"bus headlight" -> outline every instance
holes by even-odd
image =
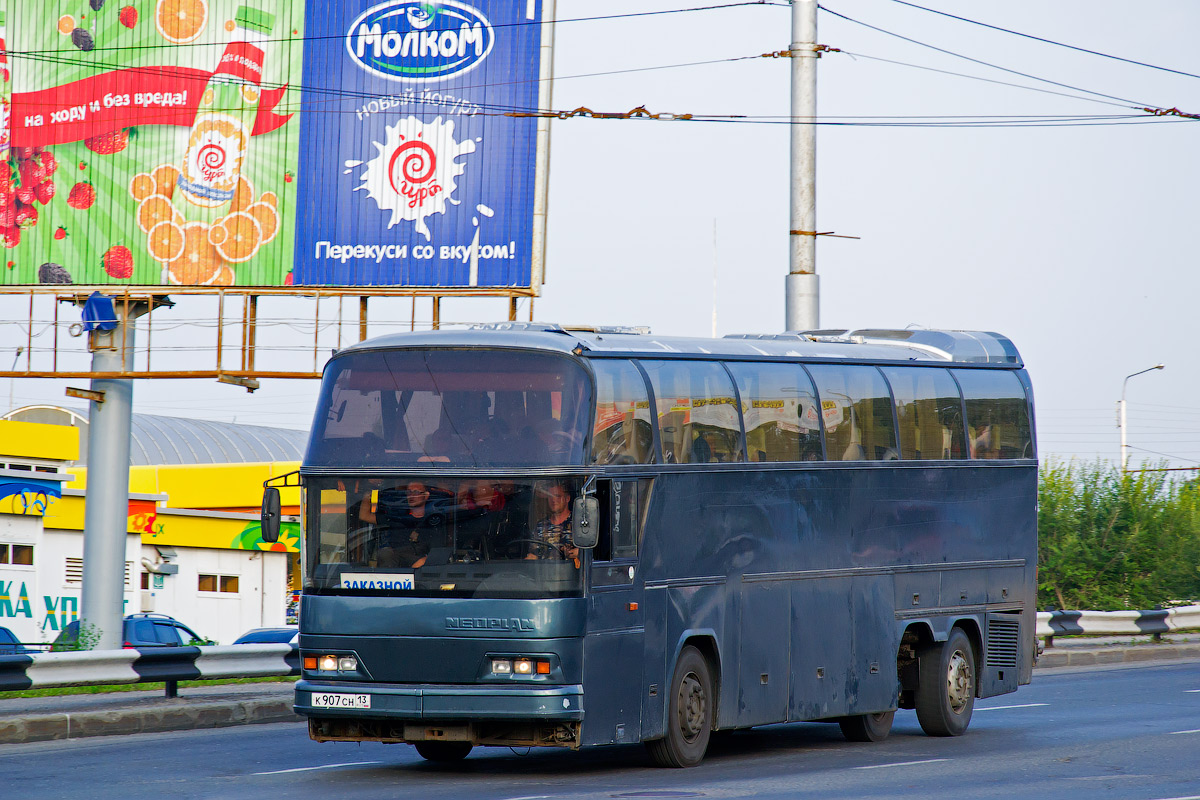
[[[357,659],[352,656],[343,656],[338,659],[338,670],[342,672],[357,672]]]
[[[517,656],[519,657],[490,657],[490,671],[493,676],[501,676],[528,677],[551,674],[551,661],[542,658]]]
[[[318,660],[318,667],[320,671],[336,672],[338,668],[338,657],[334,655],[323,655]]]

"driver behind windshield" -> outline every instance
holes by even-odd
[[[571,496],[566,483],[562,481],[553,481],[542,484],[537,493],[547,504],[549,512],[534,528],[525,559],[544,559],[573,560],[579,566],[579,551],[574,545],[571,535]]]

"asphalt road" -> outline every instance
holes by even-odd
[[[687,771],[652,768],[640,747],[620,747],[574,753],[542,750],[478,749],[465,761],[448,768],[423,762],[408,745],[312,744],[302,725],[282,724],[0,746],[0,783],[13,798],[283,798],[481,798],[501,800],[520,798],[872,798],[1120,798],[1124,800],[1200,799],[1200,663],[1038,671],[1034,684],[1010,695],[979,702],[968,734],[955,739],[936,739],[923,735],[912,712],[899,712],[890,739],[878,744],[846,743],[836,725],[804,724],[766,727],[717,739],[702,766]]]

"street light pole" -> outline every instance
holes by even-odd
[[[1123,385],[1119,411],[1120,446],[1121,470],[1124,474],[1127,470],[1128,453],[1126,441],[1126,392],[1127,384],[1130,378],[1155,370],[1161,370],[1166,367],[1162,362],[1154,366],[1131,374],[1125,377]]]

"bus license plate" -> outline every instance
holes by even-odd
[[[371,708],[371,696],[367,694],[327,693],[312,693],[311,702],[314,707],[327,708],[366,709]]]

